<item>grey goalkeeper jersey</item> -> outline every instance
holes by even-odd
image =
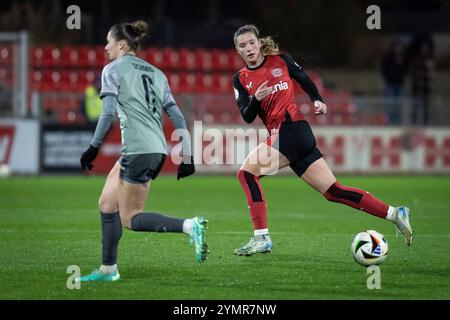
[[[162,124],[163,120],[162,115],[162,111],[176,105],[169,88],[167,79],[163,72],[157,68],[143,60],[133,55],[127,54],[105,66],[102,72],[102,87],[100,95],[102,98],[109,95],[117,97],[118,106],[117,111],[120,121],[120,125],[122,137],[122,154],[126,155],[148,153],[158,153],[167,154],[167,144],[164,136]]]

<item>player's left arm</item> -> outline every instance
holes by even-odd
[[[302,88],[308,95],[314,104],[315,110],[315,114],[325,114],[327,111],[327,106],[320,95],[318,90],[315,84],[301,66],[290,56],[284,53],[280,54],[280,56],[285,62],[289,71],[289,75],[299,83]]]
[[[177,180],[192,175],[195,171],[191,147],[191,141],[189,131],[188,131],[185,119],[180,109],[176,103],[172,95],[167,81],[166,80],[164,92],[163,109],[171,120],[181,139],[182,145],[182,162],[178,169]]]

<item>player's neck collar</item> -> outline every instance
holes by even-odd
[[[253,71],[258,69],[262,67],[265,63],[267,59],[267,56],[264,56],[264,58],[262,62],[258,65],[254,67],[251,67],[247,65],[246,67],[248,70],[252,70]]]

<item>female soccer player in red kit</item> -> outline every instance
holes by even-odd
[[[293,80],[297,81],[312,100],[316,115],[327,113],[327,107],[314,84],[301,66],[294,61],[289,55],[279,52],[278,47],[270,37],[260,38],[258,29],[253,25],[245,25],[237,30],[234,35],[235,49],[247,65],[235,74],[233,83],[237,104],[244,120],[250,124],[259,115],[270,134],[269,139],[252,150],[241,166],[237,176],[245,193],[249,207],[254,229],[254,235],[247,244],[235,250],[235,254],[247,256],[253,254],[271,252],[272,244],[269,235],[265,198],[259,178],[289,165],[292,170],[302,179],[323,195],[327,200],[341,203],[393,222],[404,237],[408,246],[412,243],[412,231],[409,221],[409,209],[405,207],[393,207],[384,203],[366,191],[343,185],[337,181],[316,145],[315,137],[308,123],[304,118],[295,102]]]

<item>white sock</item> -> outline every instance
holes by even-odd
[[[390,206],[389,206],[387,214],[386,219],[392,222],[395,222],[396,216],[397,218],[396,209],[394,207]]]
[[[268,229],[268,228],[264,229],[260,229],[254,230],[254,236],[263,235],[267,235],[269,234]]]
[[[183,232],[189,235],[191,235],[193,230],[194,223],[194,219],[192,218],[190,219],[185,219],[183,223]]]
[[[115,264],[110,266],[102,265],[101,266],[99,270],[102,273],[106,274],[110,274],[117,271],[117,264]]]

